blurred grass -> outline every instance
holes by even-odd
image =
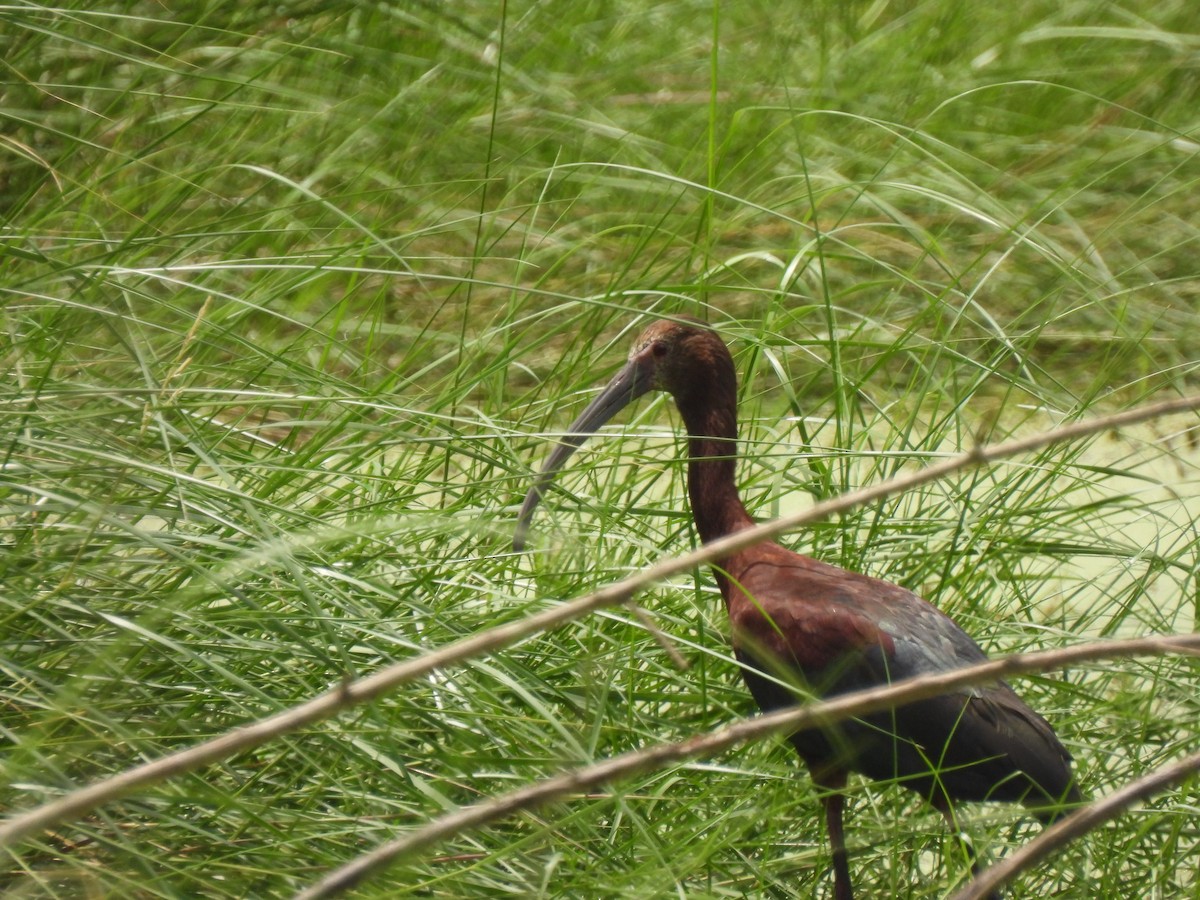
[[[975,442],[1198,387],[1197,224],[1200,16],[1193,4],[1029,3],[1002,8],[933,2],[770,4],[432,4],[388,4],[6,6],[1,12],[0,347],[5,362],[0,495],[3,808],[13,810],[284,707],[340,680],[577,594],[695,541],[683,497],[675,419],[661,400],[638,407],[620,444],[598,441],[580,456],[536,521],[532,558],[507,553],[515,505],[558,430],[620,359],[642,312],[699,312],[731,339],[742,380],[745,497],[756,515],[838,493]],[[752,711],[728,652],[723,611],[705,572],[644,599],[693,664],[681,674],[635,618],[616,610],[449,673],[350,716],[134,798],[29,843],[0,870],[0,886],[17,896],[279,896],[437,812],[580,762],[712,727]],[[1194,630],[1198,611],[1195,421],[1188,419],[1082,446],[1063,447],[895,499],[793,537],[794,547],[920,589],[996,653],[1119,633]],[[460,839],[363,889],[382,896],[828,896],[832,885],[813,790],[781,745],[663,772]],[[1167,660],[1116,665],[1018,685],[1075,752],[1085,784],[1100,794],[1196,745],[1196,665]],[[1183,896],[1196,892],[1194,786],[1129,815],[1015,887],[1013,896]],[[863,895],[942,896],[965,872],[940,822],[895,788],[858,785],[850,818],[853,870]],[[996,855],[1034,830],[1010,809],[978,808],[968,818],[979,845]]]

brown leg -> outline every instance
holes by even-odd
[[[843,814],[845,797],[843,791],[847,781],[847,774],[843,771],[819,773],[813,775],[814,782],[826,793],[822,800],[825,811],[827,827],[831,846],[834,875],[834,892],[835,900],[854,900],[843,828]]]

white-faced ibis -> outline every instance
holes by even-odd
[[[750,691],[764,712],[799,703],[796,681],[821,697],[982,662],[986,654],[957,624],[926,601],[902,587],[809,558],[769,541],[715,560],[712,567],[731,621],[733,647]],[[1006,683],[999,682],[912,703],[860,719],[794,733],[789,738],[823,792],[837,900],[850,900],[852,891],[843,832],[843,792],[849,771],[901,784],[919,793],[955,827],[954,801],[1004,801],[1025,803],[1047,822],[1065,805],[1080,800],[1070,767],[1071,757],[1047,722],[1021,700]],[[522,506],[514,546],[521,550],[531,515],[556,472],[587,437],[633,400],[654,389],[673,396],[689,434],[688,493],[700,538],[706,543],[754,525],[735,486],[736,377],[732,358],[722,338],[700,321],[682,318],[655,322],[640,335],[626,365],[568,429],[568,435],[552,453]]]

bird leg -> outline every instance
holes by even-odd
[[[834,876],[834,900],[853,900],[853,889],[851,881],[843,825],[843,816],[845,797],[843,792],[847,782],[847,775],[845,771],[831,771],[813,772],[814,783],[825,792],[822,801],[825,811],[827,827],[831,847]]]

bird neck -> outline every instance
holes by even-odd
[[[707,543],[754,525],[736,488],[736,389],[731,385],[727,391],[703,392],[710,402],[703,407],[679,404],[689,435],[689,450],[688,491],[694,519],[702,542]]]

